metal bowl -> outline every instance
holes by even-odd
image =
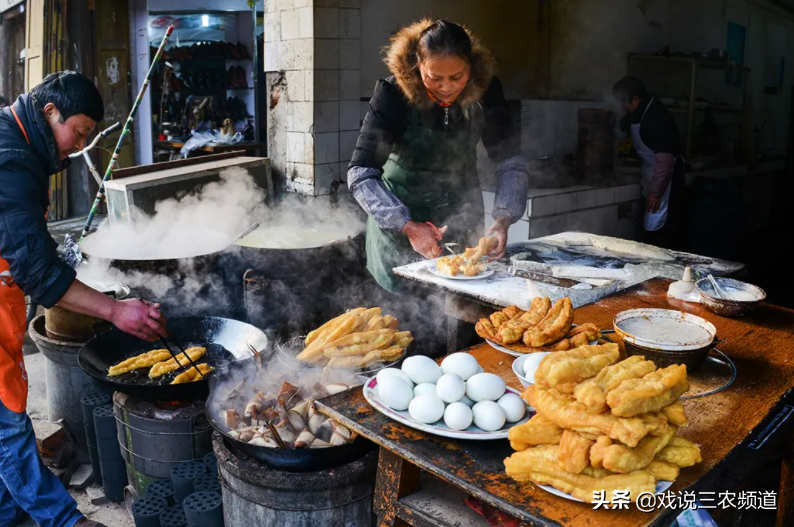
[[[708,279],[706,278],[697,281],[696,286],[700,294],[701,301],[706,308],[710,311],[721,316],[732,317],[743,316],[757,307],[766,297],[766,293],[760,288],[754,285],[728,278],[715,278],[720,288],[747,292],[757,297],[757,300],[744,301],[742,300],[730,300],[718,298],[714,295],[715,292],[712,285]]]
[[[655,363],[658,368],[664,368],[673,365],[678,365],[682,364],[686,365],[688,371],[693,371],[699,368],[708,355],[710,351],[722,341],[716,339],[708,345],[694,350],[676,351],[661,349],[656,349],[640,346],[624,338],[623,343],[628,356],[639,355]]]

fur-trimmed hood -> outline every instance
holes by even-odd
[[[431,107],[433,103],[428,96],[421,78],[417,62],[417,49],[421,33],[436,21],[425,18],[400,29],[391,39],[390,43],[384,50],[384,61],[395,78],[396,83],[410,103],[421,108]],[[490,52],[469,29],[465,28],[471,40],[472,48],[472,54],[471,75],[468,83],[456,101],[464,110],[479,102],[487,90],[495,73],[496,63]]]

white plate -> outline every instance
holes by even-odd
[[[442,420],[432,424],[427,424],[414,420],[407,411],[399,411],[391,409],[382,402],[376,389],[377,385],[377,378],[373,377],[367,381],[363,388],[363,395],[372,407],[388,417],[410,427],[435,435],[457,439],[480,440],[507,439],[509,428],[526,422],[536,413],[531,407],[527,407],[527,413],[520,421],[513,423],[506,423],[504,427],[497,431],[487,432],[478,428],[473,425],[466,429],[459,431],[451,429]],[[520,396],[521,393],[507,386],[506,393],[513,393]]]
[[[489,267],[484,271],[474,276],[468,276],[461,274],[455,276],[451,276],[443,273],[438,270],[436,262],[432,262],[427,268],[430,273],[442,278],[453,280],[476,280],[488,277],[494,274],[495,272],[494,268]]]
[[[573,496],[567,493],[561,491],[551,486],[547,485],[537,485],[542,489],[557,496],[573,501],[580,502],[584,503],[584,501]],[[655,494],[658,495],[664,492],[672,486],[673,482],[669,481],[657,481],[656,489]],[[607,498],[611,498],[611,496],[604,496]]]

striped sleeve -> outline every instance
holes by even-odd
[[[511,223],[515,223],[524,215],[527,206],[528,180],[528,162],[522,154],[507,159],[498,164],[496,169],[497,181],[493,212],[491,216],[495,219],[509,218]]]
[[[409,209],[390,191],[386,187],[382,180],[381,172],[377,169],[369,167],[351,166],[348,171],[348,186],[355,199],[368,215],[374,219],[378,226],[389,232],[400,233],[405,225],[411,218]]]

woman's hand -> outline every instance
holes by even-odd
[[[427,259],[439,257],[443,252],[436,239],[434,230],[429,225],[411,220],[409,220],[401,231],[408,237],[413,249]],[[447,231],[447,226],[438,229],[442,234]]]
[[[502,258],[505,254],[508,235],[508,229],[511,223],[509,218],[501,218],[496,220],[487,233],[489,235],[494,235],[498,241],[496,248],[489,254],[489,260],[492,261]]]

